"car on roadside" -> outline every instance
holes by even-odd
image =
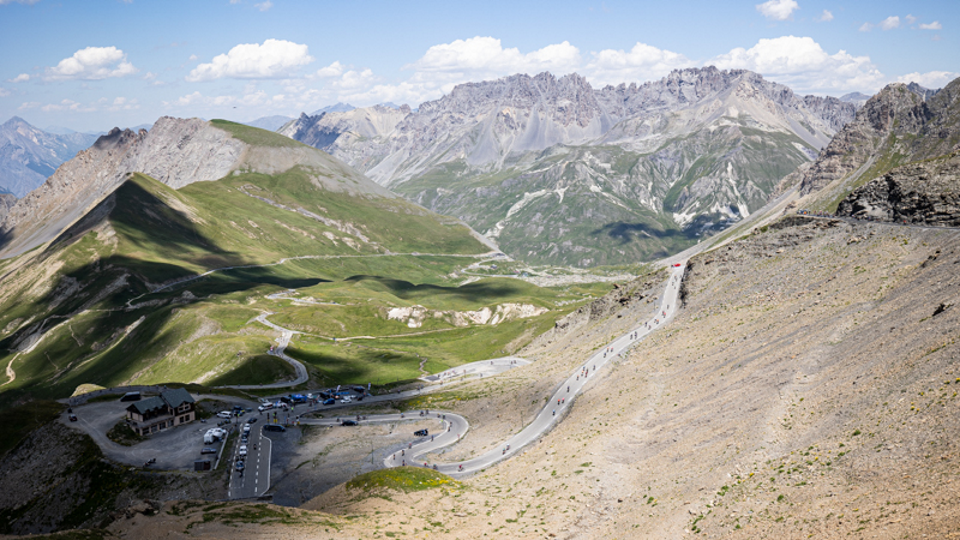
[[[337,401],[333,398],[329,398],[325,400],[324,400],[323,404],[326,405],[334,405],[336,402]]]
[[[221,411],[217,413],[217,417],[224,419],[229,419],[232,417],[233,413],[230,411]]]
[[[74,422],[78,421],[78,417],[74,414],[70,414],[69,416],[69,420],[70,422]]]
[[[238,461],[235,466],[237,471],[243,471],[245,467],[244,462],[242,461]]]
[[[344,420],[341,422],[341,426],[358,426],[358,423],[354,420]]]
[[[284,432],[287,430],[284,426],[276,424],[268,424],[263,426],[264,431],[280,432]]]
[[[242,456],[246,456],[248,452],[248,450],[247,445],[243,444],[242,444],[239,449],[238,455]]]
[[[202,447],[201,454],[214,454],[218,452],[218,449],[214,448],[206,447],[207,448],[203,448]]]

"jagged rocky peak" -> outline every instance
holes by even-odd
[[[931,91],[914,84],[892,83],[868,100],[856,114],[855,118],[841,129],[804,174],[800,183],[800,193],[805,195],[821,190],[835,181],[846,178],[853,180],[869,171],[871,164],[878,161],[889,162],[891,166],[921,159],[937,157],[952,151],[960,131],[957,120],[960,79],[956,79],[940,91]]]

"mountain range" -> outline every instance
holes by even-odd
[[[858,105],[831,97],[797,96],[788,88],[748,71],[710,68],[679,70],[656,82],[595,88],[576,73],[558,78],[548,73],[459,85],[441,99],[421,104],[417,110],[380,106],[301,117],[279,129],[282,134],[331,153],[397,193],[438,212],[458,217],[497,242],[505,252],[531,262],[589,266],[648,260],[681,250],[762,207],[780,179],[801,164],[812,160],[842,126],[853,118]]]
[[[20,198],[40,185],[53,173],[60,164],[72,158],[79,151],[87,148],[97,139],[97,135],[82,133],[54,134],[37,128],[18,117],[13,117],[0,126],[0,192],[6,192]]]

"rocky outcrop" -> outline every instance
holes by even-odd
[[[945,159],[911,164],[899,167],[853,191],[840,203],[837,211],[838,215],[902,223],[909,223],[939,226],[960,227],[960,152]]]
[[[865,174],[880,174],[899,164],[940,156],[952,151],[960,140],[960,123],[958,123],[960,84],[959,78],[937,93],[914,84],[908,85],[898,83],[889,85],[871,99],[858,111],[854,120],[843,127],[804,174],[800,183],[800,192],[804,195],[818,191],[835,181],[846,178],[853,182]]]

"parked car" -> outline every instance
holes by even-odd
[[[354,420],[343,420],[341,423],[342,426],[356,426],[359,424]]]
[[[246,456],[248,452],[247,445],[244,444],[240,446],[239,451],[239,455],[242,456]]]
[[[230,411],[221,411],[217,413],[217,417],[225,419],[229,419],[231,418],[233,413]]]
[[[215,448],[205,447],[207,448],[202,448],[201,453],[202,454],[213,454],[217,453],[218,450]]]
[[[325,405],[332,405],[336,403],[336,400],[333,398],[328,398],[322,403]]]
[[[239,471],[243,471],[245,466],[243,461],[238,461],[236,464],[236,470]]]
[[[78,417],[74,414],[70,414],[69,417],[69,421],[74,422],[78,421]]]
[[[285,432],[286,428],[283,426],[276,424],[268,424],[263,427],[264,432],[265,431],[280,432]]]

